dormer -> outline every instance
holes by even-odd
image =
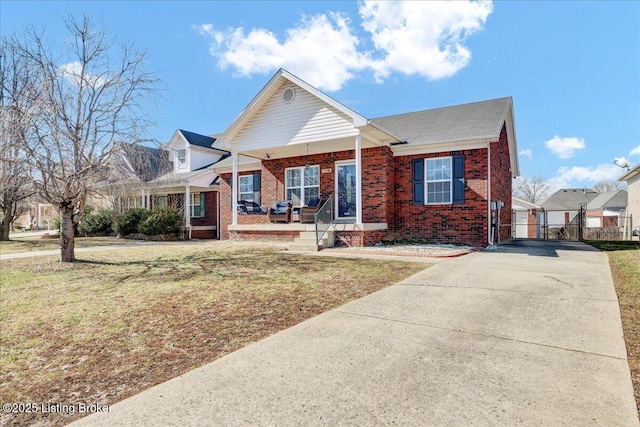
[[[169,157],[173,164],[173,173],[182,173],[191,172],[208,166],[217,162],[230,154],[226,151],[215,147],[216,138],[178,129],[166,147],[169,152]]]

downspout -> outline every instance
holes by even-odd
[[[220,240],[220,211],[221,213],[220,206],[220,192],[218,189],[217,194],[217,220],[216,229],[217,239]]]
[[[487,249],[491,250],[495,250],[496,246],[494,245],[493,236],[492,218],[491,199],[491,159],[490,146],[490,142],[487,138],[486,142],[487,144],[487,158],[488,164],[487,171],[488,169],[487,190],[487,202],[488,216],[487,220],[488,228],[488,235],[487,237],[488,245]]]

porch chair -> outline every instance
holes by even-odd
[[[292,211],[291,206],[291,201],[274,201],[274,208],[269,209],[269,222],[283,222],[287,223],[291,222],[291,213]]]
[[[238,201],[239,213],[246,214],[256,214],[260,215],[262,214],[266,214],[266,207],[264,211],[260,205],[253,201],[242,200]]]
[[[310,200],[308,206],[300,208],[300,223],[315,223],[315,215],[321,206],[322,204],[320,198],[315,198]]]

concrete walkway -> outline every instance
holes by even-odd
[[[638,426],[638,421],[623,338],[618,305],[606,256],[581,243],[516,241],[491,252],[480,252],[440,262],[400,283],[309,320],[112,406],[110,413],[94,414],[73,424],[77,426],[195,426],[274,425],[280,426],[347,425],[589,425]]]

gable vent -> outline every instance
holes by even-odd
[[[291,103],[295,98],[295,89],[292,87],[288,87],[286,88],[285,88],[282,94],[282,99],[284,103]]]

